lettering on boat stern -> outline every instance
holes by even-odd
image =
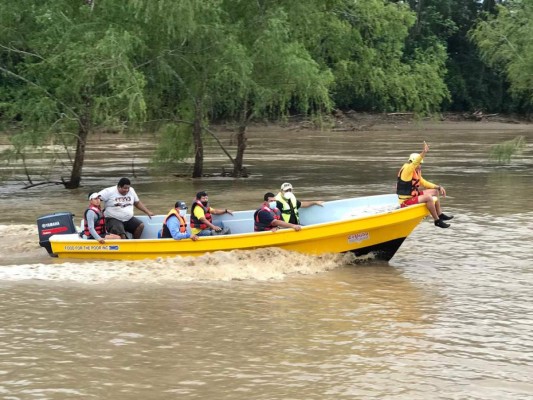
[[[64,248],[65,251],[117,251],[119,250],[119,246],[117,245],[65,245]]]
[[[360,233],[348,235],[348,242],[351,243],[358,243],[369,239],[369,232],[362,232]]]

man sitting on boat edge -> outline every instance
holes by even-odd
[[[438,198],[439,193],[446,198],[446,192],[443,186],[437,185],[422,178],[421,165],[425,155],[429,150],[429,146],[425,141],[423,150],[420,154],[416,153],[412,153],[409,158],[408,162],[404,164],[398,173],[397,182],[397,193],[401,207],[422,203],[425,203],[434,220],[434,225],[443,228],[447,228],[451,225],[443,221],[453,219],[453,216],[449,216],[442,213],[440,202]],[[437,201],[434,202],[433,196],[437,196]],[[426,190],[420,190],[421,185]]]
[[[161,232],[161,238],[172,238],[176,240],[186,239],[190,238],[194,241],[198,240],[198,236],[187,231],[187,223],[185,218],[187,211],[187,206],[185,202],[178,200],[175,204],[174,208],[171,209],[165,218]]]
[[[260,208],[255,211],[254,216],[254,231],[276,231],[280,228],[292,228],[296,231],[301,231],[301,225],[286,222],[281,219],[281,213],[276,206],[277,204],[274,193],[269,192],[264,195],[264,201]]]

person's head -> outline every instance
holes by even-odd
[[[188,208],[185,202],[178,200],[175,204],[175,208],[179,213],[181,216],[185,216]]]
[[[418,153],[411,153],[409,157],[409,163],[413,163],[414,162],[420,157],[420,154]],[[423,163],[423,159],[422,158],[421,163]]]
[[[266,194],[265,192],[264,199],[265,203],[268,203],[269,208],[272,209],[276,208],[277,207],[277,203],[275,199],[275,195],[273,193],[269,192],[267,192]]]
[[[101,202],[101,199],[98,193],[93,193],[88,195],[89,203],[94,206],[99,207]]]
[[[129,191],[131,184],[130,180],[127,178],[121,178],[118,183],[117,185],[117,189],[121,195],[126,195]]]
[[[196,194],[196,199],[200,201],[204,206],[207,206],[208,202],[208,196],[207,192],[203,191],[201,191]]]
[[[293,188],[291,184],[286,182],[281,185],[281,192],[283,196],[286,199],[290,199],[292,196],[293,198]]]

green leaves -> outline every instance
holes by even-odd
[[[511,90],[515,97],[521,98],[530,105],[533,105],[533,0],[512,0],[498,7],[498,15],[489,17],[486,21],[479,24],[471,34],[473,39],[480,48],[482,56],[490,65],[503,69],[511,85]]]
[[[518,136],[513,139],[501,143],[493,146],[490,151],[489,158],[490,159],[495,161],[499,164],[508,164],[511,162],[511,158],[516,155],[522,153],[526,146],[525,136]]]

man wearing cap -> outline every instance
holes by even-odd
[[[199,236],[204,236],[225,235],[231,233],[229,227],[225,227],[222,221],[218,222],[218,225],[214,225],[212,221],[212,215],[217,215],[228,214],[233,215],[232,210],[224,209],[216,209],[209,206],[208,199],[208,194],[204,191],[196,193],[196,198],[193,203],[191,209],[191,215],[190,220],[191,232]]]
[[[186,239],[190,238],[194,241],[198,240],[198,236],[187,231],[187,224],[186,220],[187,206],[185,202],[181,201],[177,201],[173,209],[171,209],[164,220],[161,235],[162,238],[172,238],[176,240]]]
[[[109,239],[122,239],[118,235],[107,233],[105,225],[105,219],[100,207],[101,200],[97,192],[89,195],[89,206],[84,215],[84,228],[83,233],[87,239],[96,239],[100,244],[104,244],[105,242],[104,238]]]
[[[138,218],[134,217],[134,206],[145,213],[151,218],[154,214],[144,206],[144,205],[139,199],[128,178],[121,178],[117,185],[101,190],[99,194],[105,206],[104,214],[106,218],[106,227],[109,232],[119,235],[126,240],[126,232],[131,233],[134,239],[140,239],[144,228],[144,225]]]
[[[443,221],[450,220],[454,217],[442,213],[440,202],[437,196],[437,201],[433,201],[433,196],[440,194],[445,198],[446,192],[443,186],[437,185],[426,180],[422,177],[421,168],[425,155],[429,150],[429,146],[425,141],[423,150],[420,154],[416,153],[412,153],[409,158],[408,162],[403,165],[398,174],[397,185],[397,193],[401,207],[422,203],[425,203],[433,218],[435,226],[443,228],[447,228],[451,225]],[[419,189],[423,186],[424,190]]]
[[[297,225],[301,224],[300,223],[299,213],[298,212],[299,208],[306,208],[314,205],[318,205],[322,206],[323,201],[298,201],[293,193],[293,186],[289,183],[282,183],[280,192],[274,197],[277,202],[277,207],[281,212],[282,219],[286,222]]]

